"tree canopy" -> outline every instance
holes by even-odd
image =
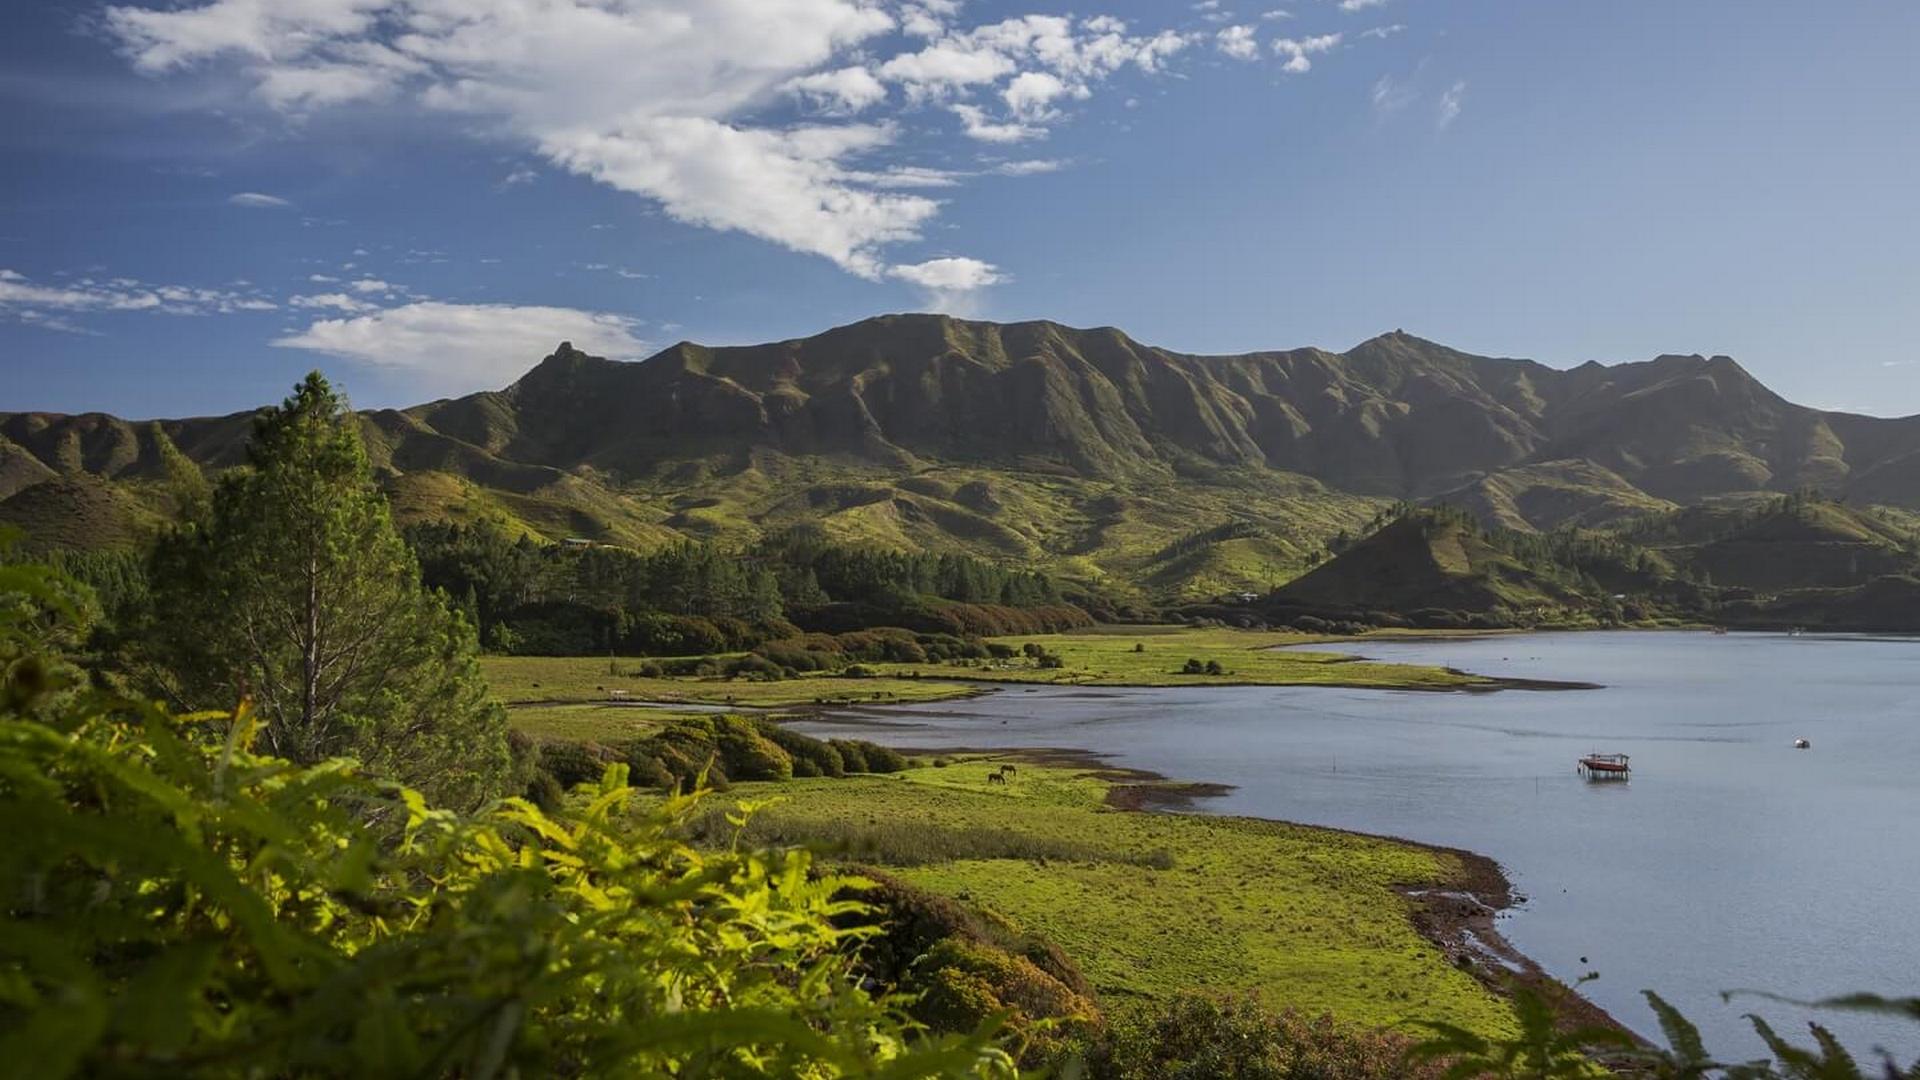
[[[278,407],[257,418],[247,467],[230,471],[215,486],[204,517],[190,521],[160,541],[152,561],[152,621],[145,636],[157,683],[185,710],[229,709],[244,698],[255,702],[264,745],[274,754],[306,765],[345,754],[455,805],[473,805],[500,792],[510,767],[504,711],[489,696],[476,668],[474,630],[439,594],[422,588],[417,561],[393,526],[385,497],[377,488],[351,412],[322,376],[314,372]]]

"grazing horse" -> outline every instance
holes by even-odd
[[[1017,773],[1017,767],[1010,763],[1004,763],[999,766],[999,773],[1009,775]]]
[[[988,784],[999,784],[1003,785],[1007,782],[1004,774],[997,772],[987,774],[986,780]]]

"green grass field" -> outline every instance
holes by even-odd
[[[919,886],[973,903],[1056,942],[1082,967],[1111,1011],[1161,1000],[1182,989],[1255,992],[1270,1005],[1331,1013],[1352,1023],[1384,1027],[1415,1018],[1448,1020],[1487,1033],[1507,1030],[1507,1007],[1412,929],[1405,901],[1392,886],[1440,883],[1455,871],[1453,856],[1395,842],[1249,819],[1120,811],[1104,805],[1108,782],[1077,768],[1024,764],[1004,788],[985,780],[995,763],[975,759],[884,776],[737,785],[724,799],[778,800],[754,816],[749,835],[770,842],[820,844],[847,860],[879,866]]]
[[[1326,639],[1300,633],[1150,626],[1146,627],[1107,627],[1083,633],[1000,638],[997,642],[1018,647],[1031,642],[1063,658],[1062,668],[1043,668],[1025,657],[957,670],[964,677],[1009,682],[1115,686],[1256,685],[1330,685],[1414,689],[1447,689],[1489,684],[1489,680],[1436,667],[1360,661],[1344,654],[1275,650],[1277,646],[1308,644]],[[1189,675],[1181,672],[1188,659],[1219,662],[1223,675]],[[878,665],[876,669],[896,676],[914,670],[943,673],[954,669],[907,665]]]

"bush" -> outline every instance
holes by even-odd
[[[1190,675],[1197,675],[1207,673],[1205,667],[1199,659],[1195,658],[1188,658],[1183,666],[1180,673]]]
[[[845,772],[851,774],[865,773],[869,771],[865,749],[869,744],[846,740],[831,740],[830,744],[843,760]]]
[[[1226,674],[1225,670],[1218,660],[1210,660],[1206,662],[1204,670],[1205,674],[1213,676],[1218,676]]]
[[[597,779],[603,775],[607,766],[620,758],[619,754],[611,748],[592,742],[551,741],[542,744],[539,757],[541,769],[555,780],[564,791],[576,785]]]
[[[845,764],[838,749],[828,742],[799,733],[770,720],[763,719],[757,722],[761,734],[785,750],[791,759],[793,775],[797,777],[842,777],[845,773]]]
[[[893,773],[903,771],[909,767],[909,760],[898,751],[892,748],[871,743],[862,743],[862,749],[869,773]]]
[[[726,666],[726,674],[731,677],[745,677],[757,681],[780,681],[793,674],[783,665],[757,653],[748,653],[733,660]]]
[[[1184,993],[1159,1011],[1118,1024],[1088,1055],[1088,1074],[1096,1080],[1211,1080],[1216,1077],[1255,1080],[1412,1080],[1440,1077],[1442,1068],[1409,1063],[1405,1056],[1413,1043],[1395,1034],[1362,1032],[1338,1025],[1329,1015],[1311,1019],[1292,1012],[1277,1013],[1264,1009],[1253,997],[1216,998]]]
[[[1059,1059],[1074,1041],[1090,1038],[1101,1030],[1102,1021],[1088,982],[1075,965],[1052,943],[982,915],[956,901],[908,885],[885,874],[863,871],[875,884],[865,896],[875,907],[881,932],[866,942],[861,953],[863,971],[883,984],[924,995],[913,1008],[915,1018],[942,1032],[972,1031],[986,1016],[1008,1012],[1008,1029],[1022,1044],[1021,1062],[1033,1067]]]

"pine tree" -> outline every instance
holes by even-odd
[[[228,709],[243,696],[255,700],[269,752],[305,764],[343,755],[428,792],[445,805],[473,805],[497,793],[510,767],[504,712],[490,697],[477,669],[474,630],[439,593],[422,589],[418,564],[392,524],[385,498],[376,486],[351,411],[318,372],[309,375],[285,402],[257,418],[248,466],[220,478],[205,523],[186,526],[161,542],[153,558],[154,620],[147,635],[167,690],[189,709]]]

